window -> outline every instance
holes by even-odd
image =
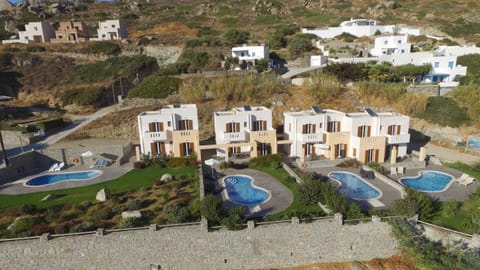
[[[267,121],[263,120],[258,120],[253,122],[253,130],[251,131],[266,131],[267,129]]]
[[[302,127],[302,133],[305,134],[312,134],[316,132],[316,128],[315,124],[304,124]]]
[[[272,150],[271,148],[271,144],[267,143],[260,143],[258,144],[257,145],[257,156],[262,156],[271,154]]]
[[[115,28],[115,25],[112,24],[111,27],[114,28]]]
[[[323,123],[319,123],[319,129],[322,129],[323,127]]]
[[[187,143],[183,143],[179,144],[180,154],[180,156],[189,156],[194,152],[194,148],[193,143],[185,142]]]
[[[291,129],[291,123],[289,123],[288,126],[288,130],[290,133]]]
[[[403,49],[401,49],[401,53],[404,54],[405,52],[405,50]]]
[[[439,62],[434,62],[434,68],[439,68],[440,64]]]
[[[329,121],[327,124],[327,132],[340,132],[341,128],[340,130],[340,121]]]
[[[389,43],[388,42],[386,39],[384,42],[385,45]]]
[[[252,52],[252,56],[255,57],[256,56],[255,52]]]
[[[165,152],[165,143],[163,142],[154,142],[150,144],[151,146],[151,155],[154,156],[160,154],[164,154]]]
[[[374,162],[378,162],[379,150],[377,149],[369,149],[365,151],[364,162],[366,163],[374,161]]]
[[[167,124],[168,127],[171,127],[171,121],[168,121]]]
[[[163,122],[150,122],[149,125],[149,132],[160,132],[164,131]]]
[[[453,69],[454,67],[454,62],[453,61],[449,61],[448,64],[449,69]]]
[[[400,134],[401,126],[399,125],[389,125],[387,130],[387,134],[390,135],[398,135]]]
[[[400,44],[402,43],[401,40],[398,40],[397,43]]]
[[[315,154],[315,150],[314,145],[313,143],[307,143],[303,145],[304,151],[304,156],[311,156]]]
[[[34,27],[34,31],[38,31],[38,27]]]
[[[357,129],[357,136],[360,137],[370,137],[371,133],[371,126],[362,125],[364,126],[359,126]]]
[[[226,123],[226,133],[231,133],[240,132],[240,123],[236,122],[229,122],[231,123]]]
[[[247,126],[247,122],[245,120],[244,125],[245,129]]]
[[[177,129],[180,130],[192,130],[193,128],[193,121],[191,120],[184,119],[186,120],[180,120],[178,121],[178,125]]]

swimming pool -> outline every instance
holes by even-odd
[[[263,203],[269,200],[271,196],[270,192],[253,184],[254,179],[248,176],[244,175],[231,175],[223,178],[223,182],[225,187],[227,199],[236,204],[251,206]]]
[[[32,187],[49,185],[65,181],[85,181],[90,180],[99,176],[102,174],[102,171],[96,170],[90,170],[86,171],[82,171],[63,173],[48,174],[35,177],[29,180],[25,184],[25,186],[32,186]]]
[[[352,173],[340,171],[329,172],[329,177],[336,181],[340,182],[339,191],[344,194],[348,197],[352,199],[363,200],[374,199],[379,198],[382,194],[380,190],[361,179],[360,177]]]
[[[453,180],[453,176],[449,174],[437,171],[430,171],[424,170],[419,172],[419,175],[415,177],[404,177],[400,179],[401,183],[414,189],[419,191],[428,192],[440,192],[445,191],[449,187]]]

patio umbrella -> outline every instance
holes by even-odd
[[[89,150],[81,154],[82,157],[91,157],[95,154],[91,151]]]
[[[221,162],[217,160],[212,158],[212,159],[205,160],[204,163],[207,165],[211,167],[211,174],[213,178],[213,174],[214,166],[215,166]]]

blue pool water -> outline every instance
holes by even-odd
[[[27,181],[25,185],[30,186],[40,186],[52,184],[65,181],[84,181],[92,179],[99,176],[103,172],[96,170],[88,170],[90,171],[72,172],[66,173],[48,174],[36,177],[31,179]]]
[[[420,171],[420,175],[416,177],[405,177],[400,179],[401,183],[419,191],[430,192],[439,192],[445,190],[454,177],[450,175],[445,173],[434,171]]]
[[[469,139],[467,143],[467,147],[470,148],[476,149],[480,149],[480,137],[473,137]]]
[[[241,175],[231,175],[233,176],[228,176],[223,179],[227,192],[227,196],[229,200],[236,204],[252,206],[262,203],[269,199],[269,192],[261,188],[257,187],[253,185],[253,179],[247,176]]]
[[[340,182],[341,184],[339,187],[340,192],[344,194],[348,197],[352,199],[364,200],[377,198],[381,195],[380,191],[364,181],[358,176],[348,172],[344,172],[337,171],[329,173],[329,177]]]

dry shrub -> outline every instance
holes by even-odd
[[[262,103],[278,90],[279,85],[278,81],[271,74],[259,74],[249,73],[247,74],[237,75],[211,79],[209,78],[204,78],[198,81],[192,80],[184,83],[180,90],[180,94],[185,102],[201,102],[208,96],[215,99],[225,100],[231,102],[247,102]]]
[[[328,73],[316,72],[306,81],[305,85],[310,95],[314,98],[317,103],[323,102],[337,98],[341,94],[342,88],[342,84],[336,76]]]
[[[399,112],[403,114],[410,115],[414,115],[418,113],[423,112],[426,110],[428,103],[428,99],[429,97],[427,95],[410,93],[406,93],[400,97],[394,105],[395,109]]]

